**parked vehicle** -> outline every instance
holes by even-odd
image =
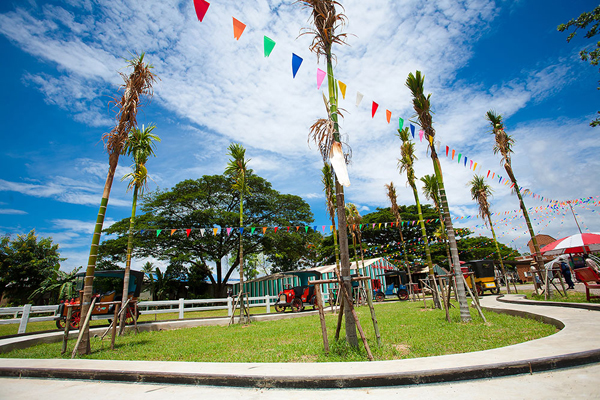
[[[500,290],[499,282],[496,280],[494,260],[471,260],[460,266],[464,275],[468,272],[473,272],[478,297],[481,296],[488,290],[493,294],[499,294]],[[471,280],[466,274],[465,276],[466,282],[470,289],[473,289]]]
[[[379,276],[384,277],[387,284],[384,291],[380,280],[378,279],[373,280],[374,299],[379,302],[384,301],[385,298],[391,296],[395,296],[400,300],[404,301],[409,299],[409,283],[406,271],[391,271]],[[419,284],[413,283],[413,292],[420,292],[418,285]]]
[[[93,295],[97,298],[96,303],[100,303],[121,301],[124,275],[125,270],[113,270],[109,271],[96,271],[94,276]],[[73,305],[70,326],[73,329],[78,329],[81,321],[81,300],[83,295],[83,291],[85,276],[85,272],[77,274],[76,288],[80,296],[60,303],[57,314],[60,315],[56,321],[56,326],[60,329],[64,329],[67,313],[67,304]],[[133,302],[137,301],[141,290],[144,274],[143,272],[131,270],[130,275],[128,294],[128,298]],[[106,319],[110,320],[114,315],[114,305],[101,305],[94,306],[91,320]],[[126,323],[131,325],[139,316],[139,312],[134,316],[128,307],[126,314]]]
[[[283,273],[286,275],[292,275],[297,276],[300,280],[300,286],[293,287],[289,284],[284,286],[284,290],[279,293],[277,302],[275,304],[275,308],[277,312],[284,312],[288,307],[294,312],[303,311],[306,306],[312,306],[314,310],[316,307],[316,301],[314,285],[309,285],[308,278],[313,277],[320,280],[321,276],[321,273],[314,271],[291,271]]]

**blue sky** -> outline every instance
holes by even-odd
[[[322,96],[316,85],[316,67],[325,68],[309,51],[310,37],[297,35],[308,25],[308,11],[290,1],[213,1],[203,22],[198,22],[191,1],[66,0],[60,1],[7,0],[0,2],[0,46],[4,62],[0,64],[2,139],[0,163],[0,234],[17,235],[35,228],[41,236],[52,236],[66,259],[63,270],[85,264],[107,169],[107,159],[100,137],[113,126],[113,115],[106,103],[116,94],[129,51],[145,51],[159,78],[152,102],[137,116],[140,124],[155,123],[162,142],[147,167],[157,186],[165,190],[182,180],[223,172],[227,160],[226,147],[233,141],[245,145],[253,169],[282,192],[300,195],[311,204],[317,225],[328,225],[320,183],[321,158],[316,149],[307,145],[308,127],[324,114]],[[413,196],[395,167],[400,145],[396,135],[397,117],[412,118],[410,95],[404,83],[409,72],[422,70],[435,113],[434,123],[443,154],[446,145],[478,163],[484,176],[490,170],[503,175],[484,114],[491,108],[504,116],[506,129],[515,139],[513,165],[519,184],[546,198],[562,201],[600,195],[599,165],[600,129],[587,126],[599,108],[598,69],[579,60],[578,51],[589,42],[580,35],[569,44],[556,26],[598,5],[591,1],[441,1],[345,0],[349,46],[337,47],[336,77],[348,85],[347,95],[340,105],[348,111],[342,128],[354,153],[349,173],[352,184],[346,191],[346,200],[357,204],[363,214],[388,205],[383,184],[393,181],[398,188],[399,204],[414,204]],[[443,157],[442,162],[452,216],[465,217],[454,224],[458,227],[473,227],[477,234],[490,235],[473,216],[477,213],[466,186],[474,172]],[[535,231],[559,238],[576,232],[575,222],[562,210],[550,213],[544,209],[533,213]],[[522,218],[513,212],[497,228],[502,241],[524,252],[527,239]],[[110,196],[107,224],[129,216],[131,195],[117,178]],[[495,180],[492,206],[495,213],[518,210],[517,197]],[[584,230],[599,231],[599,219],[591,204],[574,206]],[[417,142],[417,176],[433,172],[424,144]],[[232,16],[248,25],[239,41],[233,39]],[[263,34],[277,43],[269,59],[262,56]],[[295,79],[291,76],[291,53],[305,59]],[[129,173],[130,160],[121,157],[117,177]],[[526,196],[527,207],[547,206],[545,202]],[[372,100],[380,104],[375,118],[371,118]],[[355,103],[357,90],[365,96],[358,107]],[[385,120],[385,109],[392,111],[392,124]]]

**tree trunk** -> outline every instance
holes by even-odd
[[[401,240],[403,248],[403,253],[405,262],[405,266],[407,270],[409,279],[409,283],[410,287],[409,292],[411,296],[412,301],[415,301],[415,296],[414,292],[413,287],[412,275],[408,259],[405,240],[404,239],[402,229],[402,223],[401,218],[399,212],[397,212],[396,216],[396,223],[399,230]]]
[[[507,293],[511,295],[511,290],[508,281],[506,273],[502,259],[502,256],[500,250],[492,223],[490,214],[488,213],[487,217],[489,222],[495,245],[497,252],[502,274],[504,278],[507,289]]]
[[[128,238],[126,265],[124,276],[123,285],[123,293],[122,298],[121,309],[123,309],[127,300],[128,296],[129,282],[130,278],[131,258],[132,251],[133,245],[133,231],[135,220],[137,200],[138,192],[139,188],[137,184],[135,184],[134,189],[132,205],[132,211],[130,219],[130,224]],[[126,312],[122,312],[120,317],[119,330],[119,335],[122,335],[124,331],[126,315]]]
[[[454,272],[456,283],[456,291],[459,303],[460,313],[462,322],[471,322],[471,317],[464,287],[458,252],[455,235],[450,215],[444,186],[441,166],[431,139],[430,140],[431,159],[432,157],[434,168],[438,183],[438,187],[446,231],[452,259],[452,267]]]
[[[117,152],[109,155],[109,168],[106,180],[93,236],[86,270],[85,283],[81,305],[81,316],[87,315],[90,305],[92,296],[94,276],[98,250],[104,219],[114,176],[118,164],[119,152]],[[91,350],[89,340],[89,327],[79,327],[84,330],[82,338],[77,350],[80,355],[90,354]]]

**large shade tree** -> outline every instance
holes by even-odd
[[[512,168],[511,157],[513,152],[512,148],[514,144],[514,140],[511,135],[508,135],[505,130],[502,116],[494,111],[490,109],[486,114],[486,118],[490,123],[495,140],[494,149],[493,147],[494,154],[500,154],[501,158],[500,162],[504,167],[512,183],[511,188],[517,195],[520,207],[527,225],[530,236],[534,249],[534,258],[540,271],[544,271],[544,263],[540,252],[540,248],[537,241],[529,215],[522,196],[521,189],[518,184]]]
[[[298,0],[297,2],[303,5],[311,11],[311,17],[312,27],[305,30],[302,34],[312,35],[313,39],[310,50],[317,54],[317,59],[324,56],[327,66],[328,88],[328,98],[326,105],[328,114],[327,125],[332,128],[321,131],[326,135],[318,139],[319,147],[324,158],[330,158],[331,152],[341,149],[341,142],[338,117],[339,112],[338,105],[338,90],[333,70],[333,62],[335,58],[332,48],[334,44],[344,45],[347,34],[338,31],[345,25],[346,17],[343,13],[336,10],[336,6],[342,8],[341,4],[334,0]],[[351,293],[349,252],[347,238],[347,224],[345,212],[345,203],[343,187],[340,183],[339,175],[342,171],[336,171],[336,177],[335,184],[341,272],[346,287],[347,293]],[[346,341],[353,347],[358,347],[358,339],[355,322],[349,305],[345,299],[344,313]]]
[[[146,164],[150,156],[155,156],[155,142],[160,142],[160,138],[156,135],[152,133],[156,126],[152,124],[146,128],[143,124],[141,129],[136,127],[129,133],[129,137],[123,152],[133,158],[132,172],[124,176],[122,180],[129,179],[128,190],[133,190],[132,208],[128,238],[126,266],[123,283],[123,292],[121,308],[124,308],[128,297],[127,294],[129,286],[131,262],[131,257],[133,245],[134,224],[135,220],[138,196],[143,196],[144,191],[147,187],[148,176]],[[120,320],[120,335],[124,331],[126,315],[123,311]]]
[[[506,273],[500,250],[491,218],[490,204],[489,199],[492,195],[493,191],[490,185],[487,184],[483,176],[474,175],[470,183],[471,198],[477,202],[480,216],[486,225],[489,225],[492,233],[494,243],[496,247],[498,259],[500,264],[501,270],[504,277],[504,281],[508,282],[506,278]],[[511,292],[510,285],[507,284],[507,288],[509,295]]]
[[[424,95],[424,77],[419,70],[415,74],[409,73],[406,81],[406,85],[409,89],[413,97],[412,102],[420,126],[423,131],[428,143],[428,148],[433,164],[434,170],[438,183],[438,187],[444,223],[449,244],[452,261],[452,266],[457,284],[456,286],[459,303],[461,319],[464,322],[471,322],[471,316],[468,307],[464,285],[458,283],[463,281],[463,277],[460,265],[459,256],[457,248],[455,234],[450,215],[445,189],[441,165],[436,151],[435,140],[435,131],[431,114],[431,94]]]
[[[103,136],[105,148],[109,156],[109,166],[91,245],[86,273],[81,312],[82,317],[87,315],[91,301],[94,275],[102,230],[111,189],[119,158],[128,140],[130,131],[137,126],[137,113],[144,96],[152,97],[153,92],[152,88],[156,78],[155,74],[151,71],[153,66],[144,62],[144,52],[139,55],[135,55],[128,61],[128,65],[133,71],[129,74],[120,73],[124,81],[121,87],[123,93],[120,99],[115,99],[113,103],[117,109],[117,122],[114,128]],[[78,350],[78,354],[89,354],[91,350],[89,343],[89,327],[85,325],[83,335]]]

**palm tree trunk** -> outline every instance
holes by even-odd
[[[430,250],[429,248],[427,234],[424,222],[420,203],[416,186],[415,187],[414,182],[410,182],[413,192],[419,216],[419,223],[421,227],[421,230],[425,247],[427,263],[428,263],[429,273],[431,279],[432,285],[432,292],[433,300],[435,308],[441,308],[441,305],[437,290],[437,286],[435,277],[433,267]]]
[[[135,183],[134,189],[132,205],[132,211],[130,219],[130,224],[128,238],[126,265],[124,276],[121,309],[125,306],[126,301],[128,297],[129,282],[130,278],[131,258],[132,251],[133,245],[133,231],[135,220],[137,200],[139,186]],[[119,331],[119,335],[122,335],[125,327],[126,312],[122,312],[120,319]]]
[[[493,237],[499,260],[502,273],[507,289],[508,294],[511,294],[511,291],[510,286],[508,282],[506,273],[502,259],[502,257],[495,233],[491,219],[491,216],[488,212],[488,215],[487,215]]]
[[[430,142],[431,157],[433,161],[434,169],[438,183],[438,187],[446,231],[452,259],[452,266],[455,277],[457,295],[459,302],[460,314],[462,322],[471,322],[471,317],[464,287],[464,280],[461,269],[455,235],[450,215],[443,179],[442,170],[434,145]]]
[[[118,164],[119,152],[109,154],[109,168],[106,180],[93,236],[86,270],[85,283],[81,305],[81,310],[82,320],[87,315],[90,306],[93,288],[93,283],[98,250],[105,215],[114,176]],[[82,339],[78,348],[78,354],[82,355],[89,354],[91,351],[89,340],[89,327],[85,325]]]
[[[408,259],[405,240],[404,239],[402,229],[401,227],[399,215],[396,215],[396,223],[399,229],[400,236],[403,248],[403,252],[405,263],[406,268],[408,273],[410,289],[409,292],[411,296],[412,301],[415,301],[415,296],[414,292],[413,287],[412,275],[409,262]]]
[[[535,260],[538,265],[538,271],[545,271],[544,263],[541,255],[539,246],[526,208],[522,197],[521,192],[516,179],[514,175],[510,164],[505,163],[505,169],[511,180],[514,185],[514,188],[518,197],[521,209],[527,225],[531,238],[532,243],[534,247],[534,253],[533,255]]]

